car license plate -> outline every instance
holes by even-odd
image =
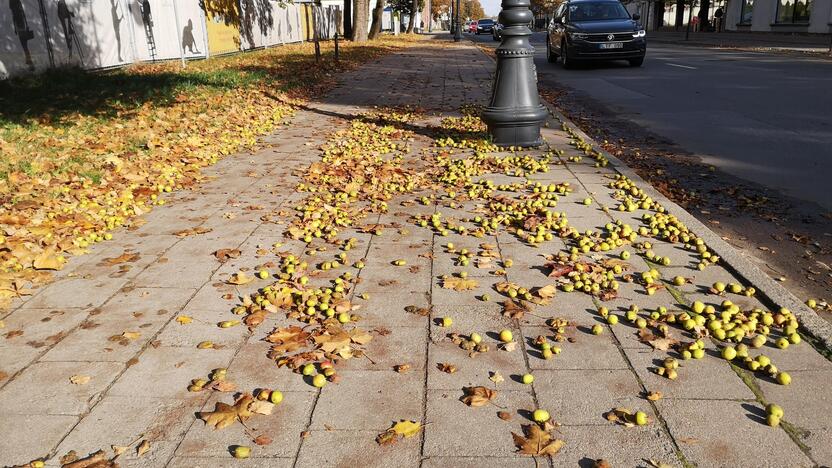
[[[600,48],[603,49],[619,49],[623,48],[623,43],[621,42],[611,42],[609,43],[604,43],[600,44]]]

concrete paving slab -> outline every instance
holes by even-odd
[[[413,372],[400,374],[384,371],[345,370],[340,372],[341,382],[337,384],[330,384],[322,389],[312,420],[311,429],[317,430],[328,428],[342,430],[375,430],[382,431],[390,427],[391,423],[403,419],[418,419],[422,416],[423,398],[423,373]]]
[[[687,460],[701,466],[734,466],[748,464],[803,466],[807,467],[814,465],[789,438],[785,431],[780,428],[771,428],[758,416],[765,411],[755,403],[744,403],[732,401],[692,400],[670,399],[655,402],[664,418],[674,439],[679,442],[679,447]],[[719,424],[714,424],[715,417]]]
[[[74,427],[78,420],[78,416],[68,415],[53,415],[13,414],[1,413],[0,417],[4,423],[0,427],[0,452],[3,464],[20,465],[26,464],[35,459],[48,456],[51,449]]]
[[[25,369],[22,373],[0,390],[0,412],[8,414],[51,415],[79,415],[86,412],[95,402],[101,394],[123,370],[124,364],[100,362],[94,363],[72,362],[38,362]],[[74,384],[69,380],[74,376],[90,377],[87,384]]]
[[[499,392],[493,401],[498,406],[469,407],[460,401],[463,393],[461,388],[457,390],[429,390],[428,395],[426,419],[431,424],[425,428],[424,455],[428,457],[450,456],[461,457],[502,457],[511,456],[516,450],[510,433],[520,431],[520,424],[528,423],[527,414],[536,408],[531,394],[527,392]],[[496,413],[503,410],[512,414],[512,421],[502,421]]]

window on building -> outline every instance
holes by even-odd
[[[805,23],[809,22],[812,4],[812,0],[779,0],[777,12],[777,23]]]
[[[742,3],[740,19],[740,24],[751,24],[753,17],[754,0],[743,0]]]

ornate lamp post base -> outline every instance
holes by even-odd
[[[504,26],[501,45],[496,49],[497,65],[490,103],[481,116],[487,125],[493,141],[497,146],[511,146],[530,147],[542,145],[540,128],[548,113],[545,107],[540,103],[538,94],[536,72],[533,60],[534,52],[528,38],[532,33],[527,25],[534,19],[529,8],[529,0],[503,0],[499,20]]]

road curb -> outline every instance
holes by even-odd
[[[550,103],[541,96],[541,101],[556,119],[567,126],[609,160],[611,168],[630,179],[652,198],[660,203],[705,242],[711,251],[715,252],[721,259],[720,264],[757,289],[757,297],[765,299],[769,306],[789,308],[795,315],[800,323],[800,329],[828,352],[832,352],[832,325],[821,318],[811,309],[780,284],[761,271],[738,251],[691,214],[662,194],[619,159],[605,151],[596,141],[582,130]],[[472,43],[475,48],[488,58],[495,60],[479,47]]]
[[[630,179],[652,198],[662,204],[667,210],[681,221],[706,243],[708,247],[720,257],[720,264],[725,267],[757,289],[757,296],[766,299],[770,306],[789,308],[799,320],[802,330],[828,351],[832,351],[832,325],[821,318],[811,309],[780,284],[761,271],[747,258],[687,211],[662,194],[619,159],[603,150],[597,142],[578,127],[550,103],[543,100],[546,106],[556,119],[562,122],[610,161],[610,164],[614,170]]]
[[[659,39],[652,37],[649,42],[665,45],[675,45],[683,47],[717,49],[727,51],[736,51],[769,54],[785,55],[798,57],[828,59],[832,58],[827,51],[806,51],[793,49],[783,48],[776,46],[766,46],[762,45],[758,46],[746,45],[717,44],[695,41],[682,41],[667,39]]]

